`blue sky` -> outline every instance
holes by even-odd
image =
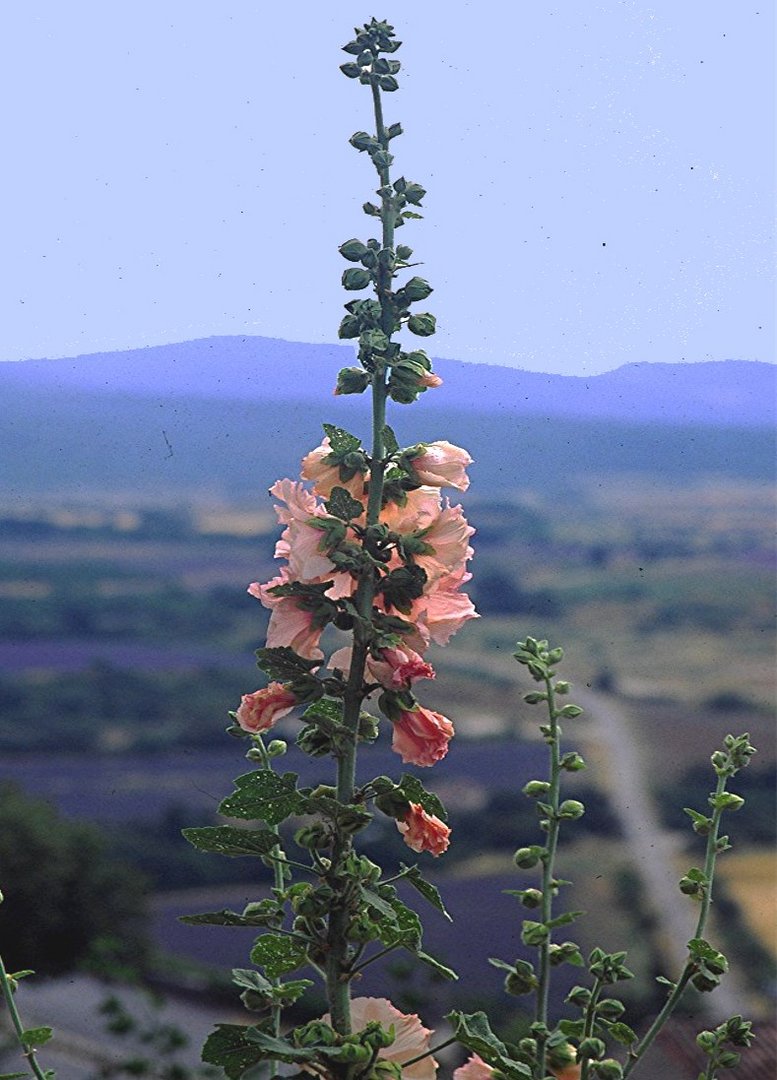
[[[402,230],[436,291],[428,302],[441,330],[428,344],[431,354],[570,374],[593,374],[635,361],[774,360],[774,10],[765,0],[523,2],[391,0],[384,10],[353,3],[174,0],[108,4],[95,0],[19,0],[4,7],[2,91],[6,105],[0,359],[73,355],[226,334],[257,334],[311,342],[334,341],[344,299],[337,245],[351,236],[369,237],[372,223],[359,210],[376,185],[372,166],[346,143],[353,130],[371,127],[370,93],[337,72],[352,27],[373,15],[393,21],[403,42],[400,92],[387,96],[387,121],[401,120],[407,134],[395,142],[396,170],[428,187],[424,220]]]

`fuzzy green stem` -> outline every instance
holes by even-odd
[[[624,1068],[624,1079],[628,1077],[654,1041],[658,1034],[677,1006],[685,991],[696,969],[695,963],[690,956],[678,980],[664,1005],[646,1034],[631,1054],[628,1062]],[[719,830],[723,809],[717,806],[713,812],[711,825],[707,840],[704,870],[706,881],[702,898],[701,907],[694,938],[703,938],[712,900],[712,886],[715,868]],[[716,789],[716,796],[725,792],[727,777],[719,774]]]
[[[404,1069],[436,1053],[450,1045],[454,1044],[458,1041],[456,1037],[452,1037],[440,1043],[421,1054],[402,1063]]]
[[[27,1049],[23,1038],[25,1028],[19,1016],[9,978],[3,962],[2,956],[0,956],[0,981],[2,981],[3,994],[23,1056],[27,1059],[30,1068],[37,1080],[46,1080],[45,1074],[38,1064],[34,1047]]]
[[[583,1038],[590,1038],[594,1033],[594,1028],[596,1016],[596,1007],[604,984],[601,979],[597,977],[591,992],[591,996],[588,1002],[585,1015]],[[590,1063],[590,1059],[585,1059],[582,1063],[580,1080],[588,1080],[589,1075]]]
[[[375,596],[375,584],[371,568],[362,573],[354,600],[360,618],[354,626],[352,658],[343,703],[343,722],[348,735],[337,758],[337,796],[340,803],[349,804],[354,801],[359,717],[364,696],[364,671],[369,648],[369,628]],[[332,1025],[340,1034],[346,1035],[351,1033],[349,950],[346,934],[350,917],[342,878],[338,872],[351,850],[352,842],[350,835],[340,834],[335,837],[332,855],[332,882],[340,895],[332,906],[327,937],[326,982]],[[367,527],[378,522],[382,504],[385,463],[384,433],[387,391],[386,375],[382,361],[377,360],[372,378],[372,438],[369,491],[366,519]],[[393,331],[393,312],[390,299],[391,272],[381,265],[376,286],[381,306],[381,324],[387,338]],[[384,248],[393,246],[394,210],[391,201],[383,196],[381,212]],[[373,82],[372,93],[378,139],[384,148],[389,144],[383,121],[380,90]],[[390,184],[389,169],[380,169],[381,185]]]
[[[554,867],[560,824],[558,816],[561,768],[560,761],[560,732],[557,720],[553,684],[550,676],[545,676],[549,720],[550,786],[546,800],[552,808],[548,826],[546,850],[543,858],[541,920],[546,925],[552,918]],[[547,1025],[550,978],[550,954],[551,932],[539,947],[539,970],[535,1019],[539,1023]],[[538,1075],[544,1078],[546,1070],[546,1048],[544,1040],[540,1040],[538,1055]]]
[[[285,883],[285,854],[279,842],[270,852],[273,863],[274,886],[276,890],[283,890]],[[272,762],[261,735],[257,735],[253,741],[260,753],[263,772],[273,772]],[[281,1025],[282,1006],[278,1004],[272,1006],[270,1011],[272,1027],[272,1032],[276,1037],[280,1035]],[[270,830],[279,838],[279,830],[277,825],[273,825]],[[282,982],[279,977],[270,981],[277,986]],[[274,1062],[270,1061],[270,1071],[272,1075]]]

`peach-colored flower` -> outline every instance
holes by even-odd
[[[414,851],[420,853],[425,851],[430,853],[436,857],[440,855],[448,848],[451,830],[436,816],[427,814],[420,804],[410,803],[408,812],[404,820],[396,822],[398,830],[402,833],[404,842]]]
[[[437,645],[446,645],[452,636],[470,619],[479,617],[469,596],[459,591],[461,585],[465,584],[473,576],[462,568],[456,572],[439,578],[433,585],[432,589],[413,603],[408,620],[415,625],[415,632],[407,636],[406,642],[420,651],[426,648],[431,640]]]
[[[417,1014],[402,1014],[387,998],[354,998],[350,1003],[352,1030],[359,1033],[371,1022],[377,1022],[387,1029],[394,1025],[395,1041],[388,1047],[379,1050],[378,1059],[402,1064],[428,1051],[430,1038],[433,1032],[422,1025]],[[435,1080],[438,1065],[433,1057],[429,1056],[403,1069],[403,1080]],[[331,1014],[325,1014],[321,1019],[324,1023],[331,1024]]]
[[[402,711],[399,720],[394,721],[392,749],[401,755],[403,763],[411,763],[421,767],[431,766],[441,759],[447,754],[449,741],[455,735],[452,722],[442,715],[419,705],[413,709]]]
[[[442,576],[462,572],[468,559],[472,556],[473,552],[468,542],[475,530],[468,523],[464,516],[461,505],[451,506],[446,499],[446,504],[429,525],[425,526],[420,536],[423,542],[431,547],[432,552],[414,556],[415,561],[427,574],[427,590]]]
[[[581,1066],[577,1064],[571,1064],[560,1069],[550,1068],[550,1073],[558,1080],[580,1080],[581,1072]]]
[[[429,1050],[429,1041],[433,1032],[422,1025],[417,1014],[403,1014],[384,998],[356,998],[351,1003],[351,1015],[353,1031],[361,1031],[370,1021],[377,1021],[387,1028],[393,1025],[395,1030],[395,1040],[390,1046],[379,1051],[379,1058],[401,1064]],[[431,1056],[403,1069],[404,1080],[436,1080],[437,1062]]]
[[[437,388],[443,384],[442,378],[434,373],[429,372],[419,377],[418,385],[428,388]]]
[[[365,667],[367,678],[379,683],[385,688],[394,690],[407,689],[418,680],[435,678],[434,669],[417,653],[411,649],[402,647],[381,650],[381,660],[368,656]],[[350,670],[352,655],[352,647],[343,647],[332,654],[327,665],[330,670],[338,669],[347,675]]]
[[[407,689],[420,679],[435,679],[434,669],[416,652],[409,648],[386,648],[381,651],[381,660],[369,657],[367,661],[367,673],[385,688],[394,690]]]
[[[284,479],[276,482],[270,489],[270,493],[286,505],[286,509],[276,504],[275,509],[280,523],[287,526],[276,545],[274,557],[288,559],[290,579],[307,583],[322,579],[334,569],[330,560],[320,549],[324,533],[310,524],[311,520],[325,516],[324,507],[317,502],[316,498],[299,483]]]
[[[248,732],[257,733],[269,730],[281,718],[289,713],[297,703],[297,699],[288,687],[278,682],[271,682],[265,689],[241,696],[241,703],[235,714],[239,726]]]
[[[453,1080],[490,1080],[494,1072],[493,1068],[485,1063],[478,1054],[472,1054],[465,1064],[456,1069],[453,1074]]]
[[[381,510],[380,520],[396,533],[407,534],[430,526],[440,513],[441,499],[438,489],[426,486],[415,489],[407,493],[405,506],[390,502]]]
[[[330,497],[333,487],[344,487],[356,500],[364,497],[365,480],[368,475],[357,471],[354,476],[346,481],[341,480],[339,465],[326,461],[332,453],[329,437],[325,437],[320,445],[305,456],[302,460],[301,475],[304,479],[313,481],[315,492],[325,498]]]
[[[299,598],[278,596],[273,595],[271,590],[278,585],[285,584],[290,580],[288,568],[284,567],[280,575],[265,584],[253,583],[249,585],[247,591],[271,611],[266,641],[267,647],[271,648],[287,646],[308,659],[322,659],[324,654],[317,647],[323,629],[315,625],[313,613],[301,606]]]
[[[469,486],[469,480],[464,469],[473,462],[467,451],[446,441],[438,441],[424,445],[420,454],[412,459],[412,464],[419,481],[424,485],[440,487],[447,486],[454,487],[465,492]]]

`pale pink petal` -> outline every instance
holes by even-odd
[[[466,1063],[455,1070],[453,1074],[453,1080],[491,1080],[494,1070],[484,1062],[477,1054],[472,1054]]]

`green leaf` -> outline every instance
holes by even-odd
[[[316,1050],[312,1049],[297,1047],[287,1040],[270,1035],[258,1028],[249,1029],[247,1038],[253,1044],[263,1049],[263,1058],[271,1058],[289,1063],[302,1063],[310,1060],[316,1055]]]
[[[396,454],[400,448],[395,434],[393,430],[389,425],[385,425],[383,429],[383,438],[385,450],[388,455]]]
[[[314,983],[308,979],[293,980],[287,983],[272,983],[263,977],[259,972],[252,969],[232,969],[233,983],[245,991],[242,997],[247,1006],[261,1007],[261,1005],[283,1004],[288,1005],[299,999],[304,993]]]
[[[195,847],[202,851],[231,857],[248,856],[261,856],[269,853],[278,842],[278,835],[268,830],[248,830],[227,826],[215,826],[217,827],[187,828],[182,831],[182,835]]]
[[[439,818],[443,821],[447,821],[447,812],[439,797],[425,789],[418,778],[410,774],[403,774],[397,786],[400,793],[410,802],[420,804],[425,811]]]
[[[617,1022],[607,1025],[607,1030],[610,1036],[623,1045],[631,1045],[637,1041],[637,1035],[630,1026],[622,1022]]]
[[[351,496],[347,489],[337,486],[333,489],[325,505],[327,512],[334,517],[347,521],[360,517],[364,512],[363,504]]]
[[[459,976],[454,970],[448,967],[432,956],[424,951],[419,949],[415,954],[420,961],[430,967],[441,976],[449,980],[458,980]]]
[[[558,1024],[558,1028],[562,1031],[564,1035],[570,1038],[582,1038],[585,1030],[585,1022],[583,1019],[577,1020],[561,1019]]]
[[[267,674],[270,679],[282,682],[289,682],[293,681],[301,676],[308,675],[312,669],[320,666],[320,660],[311,660],[301,657],[288,646],[256,649],[257,665]]]
[[[422,928],[418,915],[399,900],[395,898],[389,903],[393,910],[393,921],[381,924],[380,941],[388,947],[397,946],[405,948],[414,953],[418,952],[422,938]]]
[[[426,194],[426,190],[420,184],[414,183],[406,183],[403,191],[408,202],[415,205],[420,205],[421,201]]]
[[[455,1010],[445,1016],[452,1026],[454,1035],[458,1042],[480,1056],[486,1063],[499,1070],[509,1080],[532,1080],[532,1070],[525,1064],[513,1061],[506,1046],[492,1031],[485,1013],[479,1012],[467,1015]]]
[[[25,1029],[18,1038],[24,1044],[25,1048],[30,1049],[42,1046],[52,1038],[53,1032],[51,1027],[44,1026],[33,1028]]]
[[[267,1058],[268,1056],[260,1046],[247,1038],[248,1032],[255,1030],[242,1025],[218,1024],[216,1030],[208,1036],[202,1051],[202,1061],[209,1064],[220,1066],[231,1080],[239,1080],[250,1067]]]
[[[306,962],[307,958],[306,948],[291,938],[284,935],[274,934],[267,934],[259,936],[256,941],[251,951],[250,956],[251,962],[262,966],[269,978],[275,978],[289,971],[295,970]]]
[[[342,725],[343,706],[341,701],[331,698],[321,698],[308,707],[302,715],[302,719],[312,722],[315,726],[329,734],[333,734],[340,730]]]
[[[254,990],[261,993],[270,990],[273,984],[258,972],[252,969],[232,969],[232,980],[235,985],[242,988]]]
[[[409,867],[400,862],[404,880],[410,884],[430,903],[446,917],[449,921],[453,921],[445,907],[437,888],[423,878],[417,866]]]
[[[248,909],[241,914],[225,909],[215,912],[181,916],[177,920],[190,925],[216,925],[242,927],[247,926],[266,926],[278,916],[278,907],[275,901],[265,901],[261,902],[268,905],[267,910],[248,913]],[[258,903],[248,907],[259,907]]]
[[[390,918],[393,922],[395,918],[395,913],[390,903],[381,897],[374,891],[365,887],[361,887],[359,891],[363,901],[369,907],[376,911],[385,918]]]
[[[548,921],[547,926],[549,928],[555,928],[561,926],[570,924],[586,912],[582,911],[573,911],[564,913]]]
[[[398,82],[392,75],[382,75],[379,79],[379,84],[381,89],[387,92],[392,92],[398,90]]]
[[[330,441],[330,447],[332,451],[338,454],[345,454],[360,449],[361,445],[361,440],[343,429],[333,425],[324,423],[323,428]]]
[[[251,820],[260,819],[271,825],[279,824],[291,815],[301,813],[305,798],[296,789],[297,775],[292,773],[279,774],[265,771],[256,771],[238,777],[234,782],[237,789],[232,795],[223,800],[219,807],[219,813],[226,817],[238,818]]]
[[[13,1072],[11,1073],[0,1073],[0,1080],[18,1080],[18,1078],[26,1078],[30,1077],[30,1074],[26,1072]]]

